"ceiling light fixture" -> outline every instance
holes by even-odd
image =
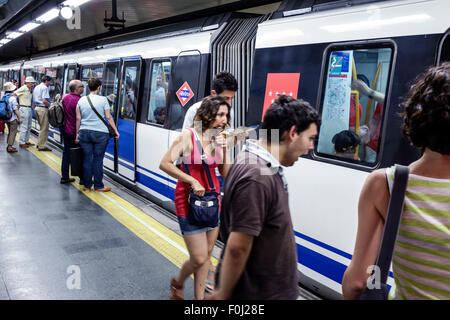
[[[31,22],[29,23],[28,23],[19,29],[19,31],[25,33],[30,31],[34,29],[39,26],[41,25],[39,23]]]
[[[60,13],[61,17],[66,20],[71,19],[73,15],[73,9],[71,8],[66,6],[61,8]]]
[[[63,6],[68,6],[74,8],[75,8],[85,3],[91,1],[89,0],[67,0],[62,3]]]
[[[5,38],[1,40],[0,39],[0,44],[4,45],[5,44],[11,41],[11,39]]]
[[[7,33],[6,37],[10,39],[15,39],[21,36],[22,35],[24,34],[20,32],[10,32],[12,33]]]
[[[58,17],[59,13],[59,10],[55,8],[53,8],[37,18],[36,21],[44,23],[46,23],[52,20],[57,17]]]

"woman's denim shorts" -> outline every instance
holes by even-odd
[[[193,225],[189,223],[187,217],[178,217],[177,216],[180,227],[182,235],[191,235],[205,232],[213,230],[218,227],[205,227]]]

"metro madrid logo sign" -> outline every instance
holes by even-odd
[[[192,90],[187,82],[183,82],[185,83],[180,87],[176,93],[177,96],[183,107],[194,97],[194,94]]]

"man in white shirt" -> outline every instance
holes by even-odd
[[[19,111],[23,120],[23,121],[20,127],[20,131],[19,146],[22,148],[26,148],[35,144],[29,142],[31,126],[32,126],[32,100],[33,96],[32,93],[32,89],[36,82],[32,76],[28,76],[25,80],[25,84],[14,92],[14,95],[18,97],[20,107]]]
[[[35,108],[35,114],[39,124],[40,128],[37,147],[39,151],[52,151],[46,145],[48,138],[49,127],[48,116],[48,109],[50,106],[50,98],[48,86],[49,87],[52,79],[49,76],[45,75],[41,79],[41,84],[36,86],[33,92],[33,101]]]
[[[211,95],[218,95],[223,97],[227,103],[231,105],[232,100],[234,97],[238,89],[238,85],[236,79],[231,73],[225,71],[217,74],[214,78],[212,86]],[[189,108],[186,113],[182,129],[188,128],[193,126],[195,116],[197,111],[200,107],[202,101],[198,101]],[[231,120],[233,119],[232,115],[234,115],[231,108]]]

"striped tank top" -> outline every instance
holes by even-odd
[[[393,255],[392,264],[395,283],[395,293],[389,297],[397,300],[410,299],[450,299],[450,179],[437,179],[411,174],[410,173],[407,186],[402,216]],[[391,191],[394,177],[394,165],[386,170]]]

